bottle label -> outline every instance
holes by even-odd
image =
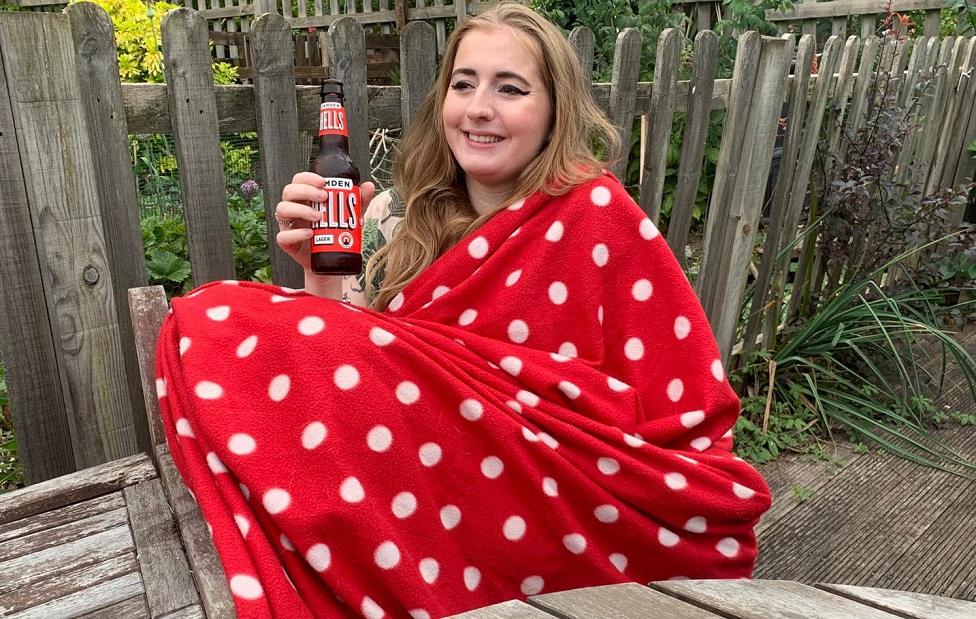
[[[337,102],[322,102],[320,108],[320,125],[319,136],[328,135],[337,135],[348,137],[348,126],[346,120],[346,115],[343,105]]]
[[[311,246],[311,253],[361,253],[361,189],[349,179],[343,178],[326,178],[324,187],[329,197],[323,202],[313,202],[311,206],[321,212],[321,220],[312,224],[313,236]]]

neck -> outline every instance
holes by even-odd
[[[514,184],[509,184],[499,187],[488,187],[469,177],[466,181],[466,187],[471,204],[478,216],[481,216],[494,211],[508,198],[509,198],[514,187]]]

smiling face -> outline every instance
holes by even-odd
[[[459,44],[442,110],[442,118],[446,139],[452,153],[466,175],[469,186],[473,182],[492,192],[511,190],[519,174],[544,147],[552,122],[552,106],[538,63],[511,27],[478,27],[465,34]]]

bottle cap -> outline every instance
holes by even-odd
[[[343,83],[339,80],[330,78],[323,81],[321,86],[320,93],[321,96],[325,96],[330,94],[334,94],[343,97]]]

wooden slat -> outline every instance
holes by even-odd
[[[130,524],[142,575],[145,582],[146,597],[153,616],[161,616],[198,603],[199,599],[197,595],[170,508],[163,493],[161,480],[154,479],[125,488],[123,492],[128,510]]]
[[[560,617],[585,618],[610,617],[617,619],[715,619],[720,616],[636,583],[592,587],[529,597],[529,603]]]
[[[78,96],[79,86],[68,17],[58,14],[5,13],[0,24],[6,77],[28,197],[51,324],[54,329],[58,360],[77,467],[91,466],[134,453],[138,449],[130,407],[106,247],[99,212],[96,176],[82,103]],[[29,425],[44,421],[43,415],[25,422]]]
[[[0,525],[0,543],[26,536],[45,530],[50,529],[93,516],[124,507],[124,502],[120,492],[116,492],[106,495],[100,496],[63,507],[54,509],[32,516]]]
[[[858,68],[854,89],[849,107],[850,111],[846,120],[848,135],[854,136],[864,123],[867,106],[867,94],[873,78],[873,69],[881,42],[879,38],[873,35],[865,39]],[[842,145],[841,156],[846,152],[847,142]]]
[[[222,157],[220,152],[216,106],[206,24],[202,17],[188,9],[176,9],[165,16],[161,25],[165,71],[174,138],[193,283],[198,286],[213,280],[233,278],[235,273]]]
[[[875,15],[861,15],[859,20],[860,24],[860,35],[863,41],[873,36],[876,36],[876,19]]]
[[[46,579],[50,579],[58,574],[77,570],[133,551],[132,537],[128,525],[123,525],[118,527],[65,543],[58,546],[22,556],[0,563],[0,571],[5,577],[0,583],[0,594],[5,594],[23,587],[27,587]]]
[[[137,595],[121,602],[79,616],[78,619],[113,619],[133,617],[143,617],[148,616],[149,612],[147,603],[144,595]]]
[[[778,310],[782,288],[780,274],[784,269],[776,260],[782,248],[794,239],[805,192],[805,187],[795,187],[796,173],[807,110],[807,96],[813,59],[816,51],[816,41],[813,36],[803,35],[797,47],[794,79],[791,84],[786,120],[787,124],[776,184],[774,188],[762,258],[759,268],[744,337],[741,358],[748,359],[757,346],[757,339],[764,317],[766,325],[774,330],[778,325]],[[814,149],[819,139],[819,132],[808,134],[804,156],[812,141]],[[770,348],[768,327],[765,348]],[[772,298],[772,306],[767,312],[767,302]],[[823,109],[810,105],[811,110]]]
[[[0,266],[0,350],[6,350],[6,379],[18,446],[18,456],[28,483],[43,481],[75,470],[73,451],[55,345],[54,329],[45,301],[45,283],[31,220],[26,182],[29,171],[23,169],[18,147],[18,130],[15,125],[3,53],[0,53],[0,127],[4,128],[0,133],[0,252],[3,256]],[[17,29],[19,22],[9,22],[10,14],[4,12],[0,17],[0,51],[4,47],[5,31],[12,26]]]
[[[200,598],[208,618],[235,617],[235,608],[221,564],[209,532],[196,503],[185,486],[179,473],[176,469],[165,445],[159,445],[156,451],[164,490],[176,520]]]
[[[782,104],[783,90],[793,46],[792,40],[763,38],[750,31],[740,36],[737,54],[737,65],[745,60],[747,71],[738,73],[744,81],[738,104],[731,105],[716,176],[729,175],[721,194],[717,183],[706,226],[705,251],[696,287],[715,334],[723,359],[727,362],[732,347],[739,306],[746,283],[745,275],[752,256],[754,239],[759,218]],[[728,142],[734,135],[742,141]],[[729,136],[729,126],[738,126]]]
[[[416,112],[426,97],[428,91],[434,82],[437,70],[436,49],[433,28],[425,22],[412,22],[403,29],[400,36],[401,106],[401,127],[405,131]]]
[[[592,79],[594,56],[594,34],[587,26],[576,26],[569,35],[568,40],[573,47],[579,60],[585,83],[591,83]]]
[[[940,8],[931,8],[925,11],[924,26],[923,31],[925,36],[931,36],[935,37],[939,36],[941,13]]]
[[[281,16],[270,14],[258,18],[253,25],[251,36],[253,44],[255,111],[258,123],[258,138],[262,172],[266,227],[269,242],[272,279],[276,284],[296,288],[304,288],[304,272],[298,263],[283,252],[274,240],[279,229],[274,214],[276,206],[281,199],[283,189],[304,166],[295,147],[299,138],[294,66],[290,61],[292,46],[291,30]]]
[[[672,209],[667,231],[667,242],[682,267],[686,267],[685,245],[693,216],[693,211],[697,198],[710,120],[710,112],[717,68],[718,37],[713,31],[702,30],[695,36],[693,72],[688,89],[685,122],[677,181]],[[684,103],[680,96],[677,103]]]
[[[807,619],[834,619],[841,617],[848,619],[893,619],[894,615],[844,599],[796,582],[781,581],[734,580],[712,580],[708,581],[669,581],[650,583],[651,588],[726,616],[733,616],[739,619],[766,619],[770,617],[803,617]]]
[[[100,583],[86,589],[27,610],[9,615],[7,619],[47,619],[51,617],[73,617],[104,608],[140,595],[143,589],[142,579],[138,573],[129,573],[114,579]]]
[[[675,28],[668,28],[661,33],[657,47],[653,89],[651,97],[649,120],[649,131],[641,146],[644,157],[640,186],[640,207],[657,226],[660,215],[663,190],[674,114],[679,63],[682,44],[682,36]]]
[[[961,74],[958,89],[960,96],[960,102],[959,109],[956,115],[957,121],[957,129],[949,146],[947,159],[941,181],[941,186],[957,186],[966,178],[972,178],[974,167],[973,158],[963,149],[963,145],[970,143],[976,138],[976,71],[972,71],[976,65],[976,37],[972,37],[969,43],[969,53],[970,63],[965,72]],[[958,209],[953,218],[953,222],[962,222],[962,209]]]
[[[102,582],[114,579],[138,571],[139,567],[134,552],[126,552],[103,561],[72,570],[65,570],[48,578],[0,595],[0,615],[7,617],[18,612],[22,612],[80,591],[84,591]],[[130,617],[136,615],[115,615],[123,617]]]
[[[119,490],[127,486],[155,477],[156,473],[149,458],[143,453],[132,456],[26,487],[0,496],[0,525]]]
[[[0,543],[0,563],[25,555],[37,552],[81,538],[124,525],[128,522],[124,506],[114,510],[104,512],[63,524]]]
[[[843,5],[844,14],[854,15],[875,14],[886,14],[890,11],[901,13],[922,9],[940,9],[942,5],[942,0],[847,0]],[[770,21],[788,21],[835,16],[839,13],[836,2],[823,3],[809,2],[795,3],[793,10],[781,11],[766,10],[766,19]]]
[[[831,21],[831,35],[843,38],[847,36],[847,16],[843,16],[841,17],[834,17]]]
[[[845,585],[827,584],[818,584],[818,588],[873,607],[915,619],[970,619],[976,615],[976,603],[972,602],[910,592]]]
[[[968,39],[959,38],[964,42],[958,74],[950,82],[953,93],[943,126],[928,186],[932,188],[949,186],[951,182],[948,172],[950,167],[954,170],[957,159],[962,150],[962,141],[964,130],[960,130],[968,118],[968,110],[973,98],[967,97],[969,85],[974,76],[969,72],[976,64],[976,36]]]
[[[363,27],[354,17],[342,17],[330,26],[328,35],[330,64],[335,77],[343,81],[345,109],[349,126],[349,138],[350,156],[359,170],[363,181],[370,180],[370,162],[368,120],[368,104],[366,80],[366,62],[365,39]]]
[[[513,600],[451,616],[444,619],[552,619],[552,615],[518,600]]]
[[[157,374],[155,369],[156,341],[168,308],[164,289],[159,285],[131,289],[128,291],[131,319],[134,329],[134,338],[137,356],[151,443],[154,447],[165,442],[165,435],[162,425],[156,387]]]
[[[920,133],[917,137],[915,150],[913,154],[910,173],[912,185],[921,185],[923,189],[935,158],[936,144],[941,132],[940,128],[948,105],[951,91],[955,84],[950,85],[953,69],[953,62],[958,62],[958,51],[955,45],[955,38],[949,37],[942,40],[938,60],[933,69],[934,73],[926,93],[925,102],[921,109]]]
[[[143,450],[149,447],[149,439],[131,323],[129,319],[126,289],[148,283],[139,216],[139,207],[121,91],[116,47],[111,18],[103,8],[93,3],[84,2],[69,6],[65,11],[70,21],[77,61],[80,91],[90,134],[100,205],[101,225],[104,232],[123,362],[133,426],[138,444]]]
[[[193,605],[166,615],[159,617],[159,619],[207,619],[207,616],[200,605]]]
[[[631,28],[626,28],[618,34],[615,45],[612,79],[610,90],[609,117],[618,130],[621,140],[622,150],[619,161],[611,166],[611,171],[620,179],[625,178],[628,157],[632,132],[641,46],[641,36],[638,30]]]

